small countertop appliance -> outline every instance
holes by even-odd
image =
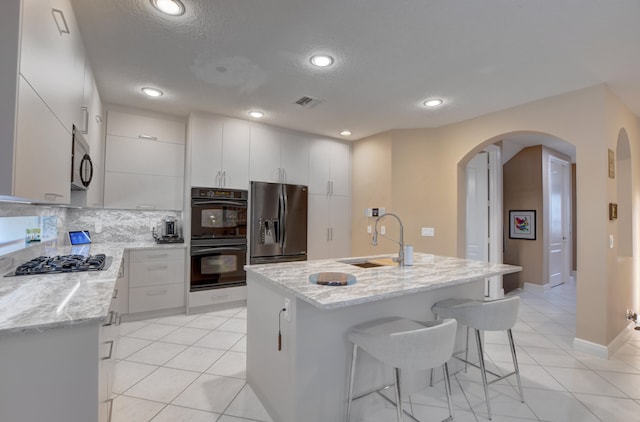
[[[184,240],[182,236],[182,229],[180,221],[175,217],[171,216],[167,216],[152,229],[152,234],[157,243],[184,243]]]

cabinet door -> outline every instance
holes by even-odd
[[[351,148],[350,144],[334,141],[333,140],[331,150],[331,169],[332,195],[339,195],[346,196],[350,195],[351,179]]]
[[[300,135],[283,131],[280,135],[281,165],[284,173],[283,182],[294,184],[308,185],[309,152],[308,139]]]
[[[71,137],[65,129],[24,79],[20,77],[18,106],[18,129],[17,133],[14,174],[14,195],[39,201],[69,204],[70,200]]]
[[[276,182],[280,182],[281,173],[280,156],[280,137],[279,132],[274,129],[264,126],[256,124],[251,127],[250,156],[250,179],[253,181]]]
[[[329,258],[336,258],[347,257],[351,255],[351,215],[350,211],[351,205],[351,198],[344,196],[332,196],[330,199],[330,225],[331,229]]]
[[[181,210],[183,202],[183,178],[164,176],[143,175],[139,174],[114,172],[106,171],[105,176],[105,208],[151,210]]]
[[[223,136],[222,165],[223,173],[223,183],[225,187],[236,189],[248,189],[249,183],[249,156],[251,137],[251,129],[249,124],[240,120],[232,119],[228,119],[224,121]]]
[[[71,5],[69,0],[24,0],[23,7],[22,46],[20,71],[39,95],[62,123],[68,132],[71,133],[73,124],[81,126],[82,115],[81,111],[84,81],[84,68],[85,64],[84,47]]]
[[[193,114],[189,117],[189,133],[191,149],[191,186],[208,187],[220,187],[220,179],[222,155],[222,147],[223,125],[221,119]]]
[[[109,135],[107,139],[106,156],[106,170],[111,171],[164,176],[183,176],[184,168],[184,145],[150,140],[115,136]]]
[[[329,229],[330,207],[329,198],[325,195],[308,195],[308,243],[307,247],[309,260],[322,259],[330,258],[329,249]]]
[[[88,66],[89,71],[86,75],[86,79],[89,76],[91,88],[85,94],[89,96],[88,101],[88,133],[85,137],[90,145],[90,153],[94,168],[94,173],[92,181],[87,193],[87,199],[86,206],[91,207],[102,208],[104,205],[103,198],[104,176],[104,161],[105,143],[103,119],[103,109],[97,86]]]
[[[331,150],[333,143],[330,139],[314,138],[309,143],[309,190],[310,194],[330,194],[329,183],[331,179]]]
[[[107,117],[108,118],[107,131],[108,134],[133,138],[146,139],[152,139],[161,142],[165,142],[181,144],[185,144],[185,126],[183,122],[144,115],[132,114],[110,110]]]

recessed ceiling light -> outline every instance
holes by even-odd
[[[328,55],[315,55],[311,57],[310,62],[314,65],[318,67],[326,67],[332,65],[334,61],[333,57],[332,57]]]
[[[263,117],[264,115],[264,113],[260,111],[251,111],[248,114],[252,117],[258,119]]]
[[[157,9],[162,12],[169,15],[175,16],[179,16],[185,13],[185,8],[183,4],[178,0],[151,0],[151,4]]]
[[[348,136],[352,135],[352,132],[348,130],[344,130],[340,132],[340,135],[344,136]]]
[[[149,87],[145,87],[141,89],[143,93],[144,93],[148,96],[153,97],[158,97],[163,95],[163,93],[161,90],[154,88]]]
[[[443,100],[441,99],[431,99],[424,102],[424,105],[428,107],[436,107],[443,104]]]

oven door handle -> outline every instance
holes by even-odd
[[[199,256],[209,254],[212,252],[226,252],[230,251],[235,252],[237,251],[246,252],[246,248],[238,247],[214,247],[212,248],[200,249],[191,251],[191,256]]]
[[[245,202],[236,201],[216,200],[193,200],[192,203],[193,206],[208,205],[226,205],[226,206],[230,205],[232,206],[247,207],[247,203]]]

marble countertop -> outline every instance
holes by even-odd
[[[401,267],[395,266],[383,266],[371,268],[361,268],[344,262],[356,262],[379,258],[387,258],[391,255],[296,262],[244,266],[249,275],[255,274],[270,282],[275,286],[321,309],[335,309],[433,289],[460,284],[488,277],[522,271],[522,267],[504,264],[498,264],[419,253],[415,253],[412,266]],[[356,278],[355,284],[344,286],[326,286],[314,284],[309,281],[309,276],[320,272],[341,272],[351,274]]]
[[[19,332],[42,331],[58,327],[102,321],[107,318],[110,304],[123,255],[126,250],[157,248],[186,248],[189,244],[158,244],[154,242],[119,243],[102,244],[95,243],[91,245],[90,254],[104,254],[113,258],[108,270],[70,273],[7,277],[0,276],[0,335]],[[67,254],[71,253],[71,246],[55,247],[44,249],[46,255]]]

